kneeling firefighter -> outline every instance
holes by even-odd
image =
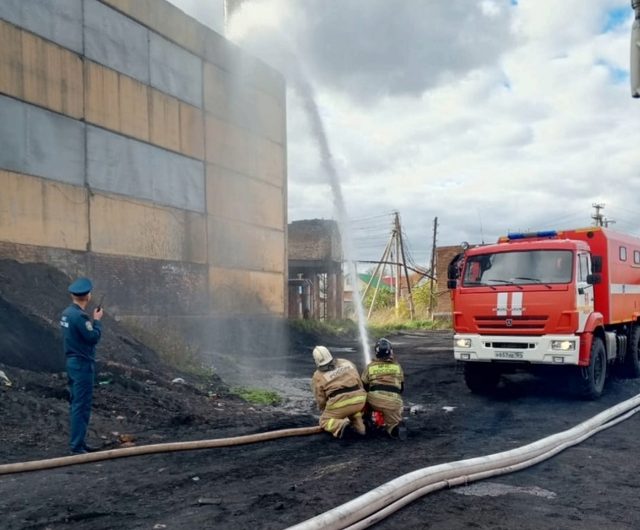
[[[358,434],[364,435],[366,431],[362,416],[362,410],[366,402],[367,395],[364,389],[356,367],[351,361],[344,359],[334,359],[329,350],[323,346],[316,346],[313,351],[313,357],[317,368],[312,377],[311,385],[318,407],[322,411],[320,419],[320,427],[337,438],[341,438],[345,430],[350,424]]]
[[[395,360],[391,343],[386,338],[382,338],[376,342],[375,349],[376,359],[370,362],[362,373],[364,388],[368,391],[367,402],[371,410],[379,412],[383,415],[386,429],[390,436],[402,439],[406,438],[406,430],[402,424],[403,401],[401,395],[404,389],[404,374],[401,365]]]

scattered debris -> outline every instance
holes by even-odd
[[[135,445],[135,438],[133,435],[129,434],[119,434],[118,437],[118,443],[123,447],[130,447]]]
[[[11,387],[12,385],[12,383],[4,371],[0,370],[0,381],[6,386]]]
[[[171,382],[173,384],[184,384],[186,383],[184,379],[180,377],[176,377],[178,378],[174,378]]]
[[[220,498],[205,498],[203,497],[198,499],[197,504],[202,505],[218,505],[222,502]]]

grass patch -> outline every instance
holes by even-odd
[[[374,323],[370,323],[368,326],[369,333],[374,337],[383,337],[397,331],[410,330],[437,330],[450,329],[450,325],[448,323],[436,320],[416,320],[412,321],[405,321]]]
[[[346,337],[356,337],[358,334],[358,327],[356,322],[350,319],[338,320],[317,320],[310,319],[306,320],[291,320],[290,325],[291,329],[305,334],[323,336]]]
[[[433,320],[426,318],[422,315],[417,315],[417,319],[411,320],[402,311],[398,317],[393,307],[374,312],[367,324],[367,332],[373,340],[398,331],[409,330],[451,330],[451,322],[445,319],[437,319]],[[321,337],[348,338],[353,339],[358,338],[359,334],[357,322],[349,319],[343,320],[290,320],[291,329],[315,337]]]
[[[240,397],[249,403],[257,405],[280,405],[283,401],[281,396],[276,392],[267,390],[254,388],[238,387],[231,389],[231,393]]]

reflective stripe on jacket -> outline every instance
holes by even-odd
[[[316,370],[313,375],[311,383],[314,396],[320,410],[324,410],[327,407],[333,409],[365,401],[366,394],[362,386],[361,380],[356,367],[352,362],[345,359],[334,359],[334,369],[328,371]],[[341,392],[341,390],[355,388],[346,392]],[[356,399],[356,401],[349,403],[350,399]]]
[[[370,362],[363,372],[362,377],[363,384],[368,387],[370,391],[377,391],[387,393],[391,395],[400,393],[402,389],[404,380],[404,375],[401,365],[394,360],[375,360]],[[376,386],[386,388],[383,390],[375,390]]]

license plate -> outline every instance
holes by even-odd
[[[495,355],[497,358],[518,359],[522,359],[525,355],[521,352],[496,352]]]

